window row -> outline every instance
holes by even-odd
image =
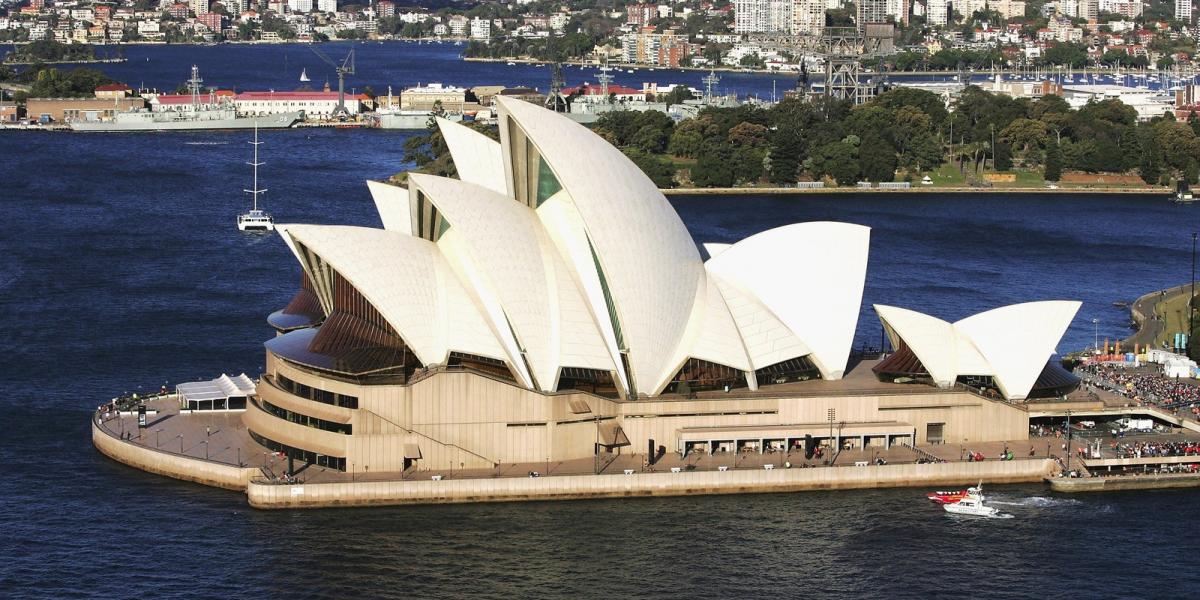
[[[358,397],[346,395],[316,388],[296,382],[284,376],[277,373],[274,378],[278,387],[291,394],[305,399],[350,409],[358,409]]]
[[[345,458],[324,455],[289,446],[264,437],[251,430],[250,435],[255,442],[275,452],[281,452],[290,458],[323,467],[344,471],[346,470]]]
[[[264,400],[260,400],[263,410],[276,417],[293,423],[335,433],[350,435],[353,427],[349,424],[339,423],[313,417],[285,409],[272,404]]]

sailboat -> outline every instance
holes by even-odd
[[[302,68],[302,72],[300,76],[299,81],[303,83],[306,83],[311,81],[309,77],[307,76],[306,69]]]
[[[258,151],[261,143],[258,138],[258,129],[256,125],[255,130],[254,141],[249,143],[254,147],[253,160],[250,164],[253,168],[253,184],[252,189],[244,189],[243,191],[252,195],[253,204],[251,211],[237,216],[237,226],[240,231],[260,231],[265,232],[274,230],[273,219],[271,215],[258,208],[257,201],[258,195],[266,192],[267,190],[258,188],[258,167],[265,163],[259,162]]]

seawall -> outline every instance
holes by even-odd
[[[1066,478],[1050,477],[1046,479],[1053,491],[1070,493],[1087,492],[1104,492],[1161,489],[1188,488],[1200,487],[1200,474],[1156,474],[1150,475],[1079,478]]]
[[[254,468],[243,468],[214,461],[188,457],[142,446],[123,441],[101,427],[93,417],[92,422],[92,437],[94,446],[104,455],[116,461],[144,471],[173,478],[236,491],[245,491],[252,477],[261,476],[261,470]]]
[[[257,480],[249,482],[246,489],[250,506],[263,509],[528,501],[785,492],[820,490],[962,485],[982,482],[995,483],[1039,482],[1058,469],[1057,463],[1048,459],[1028,460],[917,464],[799,469],[669,472],[599,475],[447,480],[435,481],[427,479],[401,481],[305,484],[278,484]]]
[[[1167,194],[1170,190],[1166,188],[1154,187],[1085,187],[1051,189],[1043,187],[931,187],[916,186],[909,188],[867,188],[845,187],[809,188],[765,187],[710,188],[660,188],[661,193],[669,197],[708,196],[717,195],[795,195],[818,194],[988,194],[994,195],[1007,194],[1066,195],[1104,195],[1108,194],[1127,195]]]

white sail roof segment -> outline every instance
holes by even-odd
[[[289,225],[283,228],[284,234],[319,256],[361,293],[392,326],[423,364],[445,363],[451,350],[503,360],[507,357],[496,339],[487,333],[489,328],[433,242],[392,231],[347,226]]]
[[[810,357],[825,379],[838,379],[843,376],[850,353],[862,298],[869,248],[869,228],[861,225],[830,222],[810,222],[789,225],[765,231],[735,243],[709,260],[704,266],[723,281],[752,296],[766,308],[810,350]]]
[[[990,376],[1006,399],[1022,399],[1028,396],[1081,304],[1075,301],[1044,301],[1011,305],[980,313],[951,324],[939,319],[913,311],[890,306],[876,305],[875,309],[892,339],[893,347],[899,347],[901,340],[910,348],[938,385],[950,386],[962,375]]]
[[[380,217],[384,229],[412,235],[411,218],[411,212],[409,206],[409,194],[406,188],[382,182],[368,180],[367,185]]]
[[[564,302],[577,311],[583,304],[576,288],[558,286],[558,279],[569,279],[562,260],[532,209],[480,186],[456,180],[414,173],[409,180],[431,200],[451,226],[445,235],[460,234],[473,262],[496,294],[504,312],[494,327],[504,329],[511,327],[525,352],[539,387],[546,391],[553,391],[560,366],[593,366],[598,362],[608,371],[612,364],[603,353],[603,341],[589,318],[581,320],[574,314],[571,338],[563,337],[560,303]],[[572,364],[563,365],[564,347],[578,345],[592,347],[568,350]],[[591,359],[599,352],[600,361]]]
[[[439,117],[437,123],[449,150],[460,180],[482,186],[502,195],[506,194],[507,190],[501,146],[498,142],[471,128]]]
[[[622,363],[621,352],[612,322],[609,318],[602,288],[581,219],[564,192],[560,192],[547,200],[535,212],[564,261],[567,274],[582,295],[581,302],[601,336],[602,346],[608,356],[617,375],[616,380],[621,390],[627,393],[630,387],[628,376]]]
[[[1011,305],[984,312],[956,322],[955,328],[970,338],[982,356],[992,368],[996,384],[1004,395],[1010,399],[1027,397],[1070,324],[1082,303],[1077,301],[1042,301]]]
[[[960,340],[952,324],[932,316],[906,309],[883,305],[874,305],[875,310],[883,323],[894,348],[900,348],[901,344],[907,344],[921,362],[936,384],[942,387],[951,387],[960,373],[958,358],[964,354],[978,354],[968,340]]]
[[[704,273],[698,250],[680,218],[655,185],[623,153],[586,128],[561,115],[518,100],[497,97],[502,119],[514,119],[545,161],[579,213],[614,308],[637,387],[643,390],[658,389],[674,375],[673,358],[683,339]]]

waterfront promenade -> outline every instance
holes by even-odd
[[[464,469],[452,464],[412,468],[402,472],[353,474],[297,462],[295,475],[287,478],[288,460],[255,444],[240,421],[241,412],[180,412],[175,396],[162,396],[149,402],[148,427],[138,429],[136,412],[94,414],[92,439],[100,451],[114,460],[158,474],[251,494],[251,503],[264,507],[295,507],[586,498],[638,495],[670,495],[797,491],[804,490],[957,485],[975,482],[1039,482],[1056,468],[1060,449],[1020,440],[970,444],[942,444],[847,450],[808,459],[800,452],[695,453],[685,456],[666,454],[650,465],[645,454],[603,454],[598,458],[498,465],[490,469]],[[428,495],[429,485],[463,486],[460,493]],[[297,487],[311,496],[279,496],[275,486]],[[976,451],[988,459],[973,463],[965,458]],[[1006,449],[1012,452],[1013,460],[998,459]]]
[[[1192,288],[1191,282],[1149,293],[1140,297],[1130,306],[1131,318],[1138,327],[1138,331],[1121,343],[1131,349],[1136,345],[1162,348],[1164,343],[1169,344],[1174,333],[1178,331],[1186,331],[1187,327],[1186,309]]]

